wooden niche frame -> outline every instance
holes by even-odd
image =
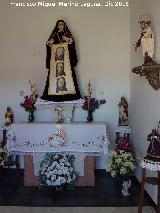
[[[140,66],[136,67],[132,69],[132,72],[140,75],[140,77],[143,76],[145,76],[149,83],[155,90],[159,90],[160,88],[160,64],[153,63],[151,64],[144,64]]]

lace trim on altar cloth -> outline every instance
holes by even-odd
[[[104,156],[104,153],[102,152],[82,152],[70,151],[54,152],[52,151],[51,153],[61,154],[64,155],[62,154],[69,155],[82,156],[86,157],[84,156]],[[30,152],[16,151],[12,151],[10,152],[6,151],[7,155],[10,156],[12,154],[23,156],[26,155],[30,155],[34,157],[36,155],[43,154],[48,153],[50,153],[45,151],[43,152]]]
[[[148,170],[155,171],[160,171],[160,162],[148,160],[147,159],[143,159],[140,164],[142,167],[143,168],[150,169]]]
[[[130,126],[118,126],[116,130],[116,132],[125,133],[132,133],[132,131]]]

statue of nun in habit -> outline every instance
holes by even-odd
[[[41,98],[45,100],[58,102],[65,101],[70,101],[80,99],[81,97],[76,78],[76,76],[74,68],[77,64],[78,61],[76,52],[74,40],[71,33],[66,24],[63,20],[58,20],[55,27],[52,32],[47,42],[47,51],[46,64],[46,68],[49,69],[45,88],[43,94]]]

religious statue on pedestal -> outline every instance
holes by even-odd
[[[158,131],[159,130],[153,129],[152,128],[152,132],[147,136],[147,139],[150,143],[147,150],[147,157],[146,155],[145,159],[155,161],[160,161],[160,135]]]
[[[144,15],[146,16],[142,15],[144,16],[141,16],[139,22],[141,26],[141,35],[139,39],[135,45],[135,49],[136,51],[138,47],[142,46],[142,53],[144,58],[144,62],[145,64],[152,63],[150,64],[154,63],[153,59],[154,49],[154,35],[151,29],[151,22],[148,16]]]
[[[46,65],[47,69],[49,69],[48,75],[44,92],[41,98],[45,100],[58,102],[63,101],[68,101],[77,100],[81,98],[80,92],[78,86],[75,72],[74,68],[77,64],[78,61],[76,52],[74,40],[71,33],[66,24],[63,20],[58,20],[55,27],[52,32],[47,42],[47,50]]]
[[[119,126],[127,126],[128,124],[128,104],[125,98],[123,97],[121,97],[121,99],[118,105],[119,109]]]

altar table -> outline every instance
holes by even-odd
[[[25,154],[24,180],[24,185],[38,185],[38,178],[34,174],[34,165],[35,163],[33,159],[35,154],[42,153],[53,152],[63,154],[63,153],[72,154],[78,154],[85,157],[84,164],[84,176],[80,176],[77,182],[78,185],[89,186],[93,186],[95,183],[94,170],[94,166],[95,156],[107,155],[108,151],[108,147],[109,141],[107,135],[106,128],[106,124],[101,122],[92,123],[80,122],[64,123],[60,124],[56,124],[52,122],[36,122],[32,123],[15,123],[10,125],[8,129],[7,140],[7,147],[8,153]]]

